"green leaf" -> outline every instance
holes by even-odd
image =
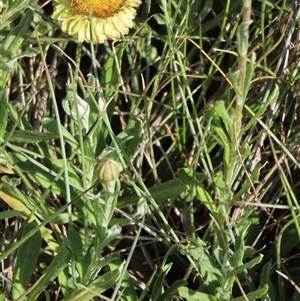
[[[29,283],[31,277],[36,265],[40,251],[42,240],[40,231],[38,231],[23,243],[19,248],[17,252],[15,266],[14,265],[13,284],[14,282],[12,296],[13,294],[13,300],[25,300],[25,293]],[[32,222],[24,226],[22,233],[22,237],[38,226],[36,222]]]
[[[30,221],[36,220],[35,221],[39,224],[40,222],[35,215],[32,215],[31,209],[30,211],[27,206],[25,205],[28,203],[27,199],[30,196],[26,196],[21,193],[16,187],[8,186],[10,185],[5,185],[0,185],[0,199],[1,199],[7,203],[10,207],[23,213],[22,217],[26,216],[26,218],[31,217]],[[43,239],[48,243],[52,250],[56,251],[58,248],[58,246],[54,240],[52,236],[47,230],[46,228],[42,227],[40,229]],[[0,256],[1,257],[5,253],[1,253]],[[7,253],[11,252],[8,250],[6,250]]]
[[[224,101],[217,101],[213,106],[214,116],[213,114],[212,124],[213,128],[216,133],[215,139],[216,139],[218,143],[224,148],[223,157],[224,169],[223,173],[226,175],[228,171],[229,165],[238,158],[233,157],[231,152],[230,147],[235,138],[234,137],[234,118],[230,115],[225,107]]]
[[[232,257],[232,264],[234,268],[237,268],[243,264],[243,259],[245,251],[244,237],[244,233],[247,231],[245,229],[245,232],[239,235],[237,237],[235,241],[234,246],[235,251]]]
[[[285,257],[299,242],[300,240],[297,229],[295,225],[295,223],[292,223],[286,227],[282,233],[281,244],[282,245],[278,246],[280,249],[280,253],[281,257]]]
[[[97,253],[95,249],[93,244],[92,243],[85,255],[89,254],[90,255],[86,256],[85,261],[86,262],[90,264],[85,274],[84,279],[80,282],[86,284],[90,283],[91,279],[93,279],[97,277],[102,269],[105,268],[105,271],[107,271],[107,267],[112,263],[110,262],[114,262],[120,259],[120,254],[116,253],[112,253],[106,256],[99,261],[99,257],[101,253]],[[122,264],[117,266],[118,270],[122,265],[123,267],[123,262]]]
[[[58,253],[47,268],[44,274],[29,293],[27,301],[33,301],[37,300],[38,296],[43,292],[48,285],[52,283],[55,278],[60,274],[67,265],[69,262],[71,258],[71,254],[69,250],[65,247],[63,247],[65,246],[61,247]]]
[[[33,16],[33,11],[27,10],[21,19],[20,23],[11,30],[1,46],[2,51],[0,54],[0,60],[2,64],[7,62],[13,58],[17,56],[18,51],[23,42],[26,37],[28,38],[28,33],[31,23]],[[4,88],[8,79],[10,75],[10,71],[4,71],[0,69],[0,88]],[[23,1],[19,1],[20,3]]]
[[[253,77],[254,73],[255,65],[256,56],[255,52],[252,52],[251,56],[249,61],[250,61],[247,65],[246,74],[245,78],[244,89],[243,93],[244,99],[245,99],[249,91],[249,89],[251,85],[251,81]]]
[[[214,246],[213,251],[215,256],[218,261],[219,265],[226,265],[228,261],[229,247],[228,236],[227,232],[223,229],[216,229],[215,232]],[[224,262],[225,260],[225,264]]]
[[[250,179],[247,178],[247,179],[246,183],[244,183],[241,189],[234,195],[233,200],[233,201],[237,201],[238,200],[255,184],[259,183],[260,170],[261,170],[263,166],[260,164],[258,164],[255,169],[251,175]]]
[[[17,130],[13,132],[9,139],[10,142],[15,142],[32,143],[36,143],[42,141],[47,141],[51,139],[56,138],[57,136],[51,133],[44,133],[36,131],[21,130]],[[5,139],[7,138],[8,134],[8,132],[6,136],[5,134]]]
[[[268,292],[268,286],[266,283],[263,287],[258,289],[253,292],[246,294],[247,298],[247,299],[243,296],[239,297],[233,299],[233,301],[243,301],[248,300],[251,301],[256,299],[261,298]]]
[[[66,300],[67,301],[84,301],[89,300],[95,296],[99,296],[100,294],[114,286],[120,275],[120,272],[123,267],[123,263],[118,269],[105,273],[106,274],[100,276],[89,284],[88,286],[81,291],[80,292],[76,291],[69,296]]]
[[[87,90],[85,91],[84,100],[88,104],[90,109],[89,120],[89,128],[91,128],[99,119],[99,113],[101,112],[101,108],[98,104],[102,102],[102,98],[100,101],[101,96],[103,96],[103,92],[102,90],[97,88],[95,91],[91,90]],[[98,87],[99,85],[99,78],[94,76],[93,74],[89,74],[88,81],[89,88],[90,87]],[[101,131],[100,127],[97,131]],[[99,101],[97,104],[97,97]],[[97,133],[95,133],[96,135],[97,137]]]
[[[108,229],[108,225],[116,207],[117,199],[118,199],[117,195],[119,195],[113,193],[109,195],[109,192],[105,192],[107,193],[107,197],[105,200],[105,204],[104,204],[97,200],[92,204],[93,208],[93,212],[91,213],[95,215],[94,219],[95,221],[94,226],[95,224],[95,229],[101,242],[101,244],[108,238],[109,234],[115,235],[119,230],[118,226],[116,225]],[[114,181],[113,180],[110,184],[114,185]]]
[[[206,180],[207,180],[207,176],[205,174],[197,172],[189,168],[183,168],[178,170],[178,175],[181,180],[185,183],[192,187],[198,185],[196,184],[201,183]]]
[[[173,296],[177,294],[179,288],[184,287],[188,284],[188,282],[184,280],[176,280],[162,295],[158,297],[157,301],[164,301],[173,300]]]
[[[222,136],[226,133],[227,140],[232,141],[230,142],[234,141],[234,128],[232,118],[229,113],[225,106],[225,105],[224,101],[218,101],[214,103],[212,107],[214,111],[217,115],[219,120],[224,126],[222,126],[224,133]]]
[[[69,295],[74,291],[75,287],[74,279],[73,277],[71,278],[69,274],[69,269],[67,266],[58,276],[58,280],[63,296],[65,297]],[[49,300],[51,300],[50,298]]]
[[[271,88],[272,91],[267,100],[258,107],[258,109],[257,113],[255,113],[251,119],[245,126],[243,129],[243,132],[247,132],[253,125],[255,123],[260,119],[263,114],[267,114],[266,113],[270,105],[277,102],[280,95],[280,90],[278,85],[277,84],[273,84],[275,85]]]
[[[219,279],[223,276],[220,269],[216,264],[214,258],[211,256],[205,243],[199,239],[193,244],[190,244],[186,250],[180,250],[185,255],[189,255],[194,258],[197,263],[198,271],[204,282],[207,287],[209,293],[215,293],[218,282],[219,284]]]
[[[151,187],[149,190],[150,194],[156,202],[161,203],[166,200],[172,198],[174,198],[179,195],[187,189],[186,185],[181,179],[177,178],[166,182],[157,186]],[[136,205],[138,202],[140,198],[137,194],[133,194],[130,196],[120,200],[117,205],[118,209],[128,206]]]
[[[245,229],[245,231],[239,235],[237,237],[234,244],[234,251],[233,255],[231,259],[231,264],[230,271],[227,276],[227,281],[226,290],[231,294],[233,287],[233,286],[236,281],[236,274],[240,273],[240,272],[244,271],[245,268],[243,263],[244,253],[245,253],[244,234],[246,233],[247,229]],[[242,266],[244,269],[241,269]]]
[[[27,217],[25,216],[27,215],[22,212],[15,210],[11,210],[7,211],[4,211],[0,212],[0,220],[5,219],[11,218],[14,217],[23,217],[21,218]]]
[[[0,192],[7,194],[8,197],[11,198],[11,202],[8,202],[3,195],[0,195],[3,200],[5,200],[10,207],[26,214],[23,216],[29,216],[33,208],[32,207],[33,200],[17,188],[8,184],[1,184],[0,188]]]
[[[262,297],[261,301],[269,301],[276,300],[276,294],[272,281],[270,277],[271,273],[272,265],[271,261],[270,261],[263,266],[260,278],[260,286],[263,287],[263,285],[268,284],[269,288],[268,291],[265,296]]]
[[[102,116],[103,114],[105,118],[101,118],[99,123],[95,126],[97,127],[93,136],[93,145],[96,145],[96,150],[94,151],[95,157],[99,156],[104,148],[108,133],[107,123],[110,123],[114,112],[116,103],[118,99],[120,82],[121,78],[119,72],[117,72],[122,65],[122,60],[124,49],[124,47],[120,44],[115,47],[115,51],[110,53],[110,55],[106,62],[102,71],[103,76],[101,77],[101,81],[100,86],[106,88],[102,90],[104,91],[99,91],[95,97],[98,101],[98,105]],[[109,99],[109,104],[105,101]],[[105,119],[106,123],[103,121]],[[99,114],[98,117],[99,120]]]
[[[0,86],[0,110],[1,114],[0,123],[0,138],[3,138],[5,133],[6,128],[8,119],[8,98],[7,89],[5,88],[1,88]],[[0,74],[1,76],[1,72],[0,70]]]
[[[217,301],[219,300],[215,297],[214,296],[199,292],[193,290],[186,287],[180,287],[178,290],[179,296],[186,299],[184,300],[193,301]]]
[[[116,225],[115,225],[107,230],[106,236],[104,239],[100,239],[99,235],[96,236],[93,242],[90,246],[84,257],[83,262],[85,270],[84,279],[83,277],[82,283],[89,283],[90,279],[92,279],[94,274],[99,272],[99,271],[104,265],[109,263],[113,260],[115,260],[115,257],[110,256],[103,260],[99,261],[99,257],[102,253],[104,248],[109,246],[109,244],[117,238],[121,233],[122,228]],[[97,228],[95,232],[100,232]]]
[[[121,232],[122,228],[117,225],[114,225],[108,229],[106,233],[106,237],[104,239],[100,241],[96,240],[97,241],[96,248],[96,252],[97,254],[101,254],[102,250],[106,247],[121,234]]]
[[[78,174],[75,172],[73,164],[69,163],[68,162],[67,167],[69,178],[70,183],[75,187],[82,187],[82,181]],[[56,173],[62,172],[60,171],[64,169],[64,163],[62,159],[56,159],[52,160],[52,170],[58,172]]]
[[[214,184],[219,188],[223,190],[227,188],[226,184],[224,180],[224,176],[222,172],[222,171],[215,173],[214,177],[213,178]]]
[[[123,296],[126,296],[126,301],[136,301],[138,300],[137,293],[135,287],[133,278],[131,278],[131,277],[127,270],[126,270],[124,275],[122,279],[121,285],[121,289],[123,293]],[[122,264],[122,262],[120,258],[117,259],[112,261],[109,265],[110,269],[113,270],[120,267]]]
[[[74,121],[77,126],[80,122],[80,126],[79,128],[85,129],[85,132],[87,132],[89,128],[89,124],[90,108],[89,104],[78,95],[73,85],[67,85],[66,89],[67,91],[67,95],[63,101],[62,99],[62,106],[67,115]]]
[[[170,270],[172,266],[172,262],[161,267],[161,270],[155,283],[153,289],[150,299],[152,301],[157,301],[162,292],[162,288],[164,287],[164,283],[166,275],[167,275]]]
[[[140,119],[133,117],[131,117],[128,122],[127,125],[126,129],[119,134],[116,138],[117,141],[123,149],[127,156],[130,161],[132,158],[137,148],[138,144],[140,141],[140,139],[142,131],[142,123]]]
[[[45,118],[42,120],[42,124],[45,129],[49,132],[49,134],[54,136],[55,137],[59,137],[59,133],[56,120],[51,118]],[[61,126],[62,133],[65,140],[67,142],[74,148],[78,147],[78,143],[74,138],[65,128],[66,127]]]
[[[218,214],[218,209],[216,205],[210,195],[205,188],[200,185],[199,184],[196,188],[196,193],[197,197],[201,203],[205,205],[208,210],[214,214]]]
[[[9,73],[13,68],[15,63],[20,59],[24,57],[35,57],[40,53],[39,49],[35,48],[31,48],[26,50],[21,54],[16,54],[16,56],[9,59],[4,63],[0,63],[0,70],[5,71]]]
[[[121,78],[119,73],[116,71],[121,69],[122,64],[122,60],[121,59],[123,55],[124,49],[124,47],[120,44],[115,47],[115,53],[113,52],[112,51],[106,62],[104,66],[103,73],[103,75],[101,79],[101,87],[109,87],[109,89],[105,89],[103,92],[106,100],[110,98],[106,96],[110,96],[119,90],[119,86]]]
[[[26,172],[29,178],[36,183],[47,189],[51,187],[51,191],[61,196],[66,197],[65,187],[65,183],[62,176],[60,176],[55,172],[41,164],[32,158],[24,154],[19,153],[15,153],[11,152],[10,156],[13,161],[13,163]],[[74,191],[81,187],[80,186],[71,184],[70,182],[72,198],[77,196],[77,193]],[[69,165],[68,168],[72,168]]]
[[[165,18],[166,17],[162,14],[157,13],[153,15],[154,19],[158,22],[156,23],[160,25],[165,25],[166,23]]]
[[[240,266],[235,268],[235,269],[228,274],[228,277],[233,277],[237,274],[242,273],[244,270],[253,268],[254,267],[262,261],[263,257],[263,255],[259,255],[259,256]]]
[[[1,16],[0,30],[7,26],[8,25],[17,18],[22,15],[25,9],[29,6],[31,2],[35,2],[32,0],[23,0],[21,1],[5,1],[8,3],[12,2],[12,6],[8,7],[7,8],[5,12]]]
[[[81,281],[82,277],[83,279],[85,267],[84,269],[83,258],[84,257],[83,250],[83,246],[81,238],[79,234],[74,228],[72,225],[69,225],[68,232],[68,237],[70,245],[70,250],[71,248],[73,258],[75,262],[80,278]]]
[[[6,296],[5,298],[6,292],[1,292],[0,295],[0,301],[7,301]]]
[[[4,63],[0,63],[0,72],[4,72],[2,73],[4,74],[9,74],[9,73],[13,68],[15,63],[17,62],[18,58],[19,57],[15,57],[13,58],[8,60]],[[1,73],[0,74],[1,76]]]

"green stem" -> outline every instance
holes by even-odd
[[[239,25],[237,38],[238,40],[238,80],[234,86],[236,93],[235,121],[234,124],[235,139],[231,140],[230,152],[231,163],[229,166],[228,171],[226,175],[226,182],[229,188],[230,188],[235,178],[235,174],[237,165],[237,153],[239,153],[242,128],[242,123],[243,111],[247,94],[246,79],[247,62],[248,50],[249,30],[249,26],[251,22],[251,0],[244,0],[243,5],[243,18],[241,24]]]
[[[251,0],[244,0],[243,9],[243,18],[242,22],[239,27],[238,32],[238,53],[239,77],[236,102],[235,114],[236,118],[235,126],[236,140],[232,142],[236,145],[234,146],[233,151],[237,150],[239,146],[240,136],[242,126],[242,122],[243,110],[247,92],[245,88],[245,84],[247,63],[248,48],[249,32],[249,26],[251,22]]]

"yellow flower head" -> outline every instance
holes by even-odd
[[[73,36],[77,40],[82,42],[83,41],[90,42],[92,37],[92,43],[103,43],[106,39],[119,40],[122,34],[127,34],[130,28],[134,26],[133,20],[136,14],[136,9],[140,4],[142,0],[54,0],[54,7],[53,18],[62,22],[62,30]],[[92,26],[92,30],[90,32],[90,25]]]

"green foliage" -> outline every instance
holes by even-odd
[[[15,266],[14,265],[13,291],[12,295],[14,300],[24,300],[24,294],[30,282],[30,278],[32,274],[35,269],[39,254],[42,242],[40,233],[37,232],[27,240],[19,247],[17,252]],[[38,226],[36,222],[32,222],[26,225],[25,225],[21,235],[23,235],[29,232],[33,229]]]
[[[28,296],[27,300],[34,301],[32,300],[37,300],[37,298],[45,289],[63,270],[67,265],[70,259],[70,251],[65,247],[61,247],[57,254],[47,268],[44,275],[36,285],[30,292]]]
[[[0,110],[2,113],[3,114],[0,122],[0,138],[3,138],[7,124],[8,116],[7,105],[8,107],[8,97],[7,92],[5,88],[1,88],[0,91]]]
[[[0,217],[2,251],[0,258],[3,269],[1,277],[3,293],[0,300],[101,300],[142,301],[193,300],[226,301],[233,300],[298,301],[300,285],[298,251],[300,232],[299,203],[299,49],[299,14],[293,1],[281,0],[275,4],[268,1],[245,1],[179,0],[145,2],[138,11],[136,26],[129,35],[114,43],[108,41],[101,45],[81,44],[63,35],[59,24],[50,19],[51,3],[44,1],[20,1],[2,0],[0,4],[1,23],[0,30],[0,197],[3,202]]]

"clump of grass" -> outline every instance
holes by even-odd
[[[121,41],[102,45],[79,44],[61,32],[59,25],[51,19],[51,3],[44,1],[1,1],[0,124],[0,197],[3,201],[1,216],[2,263],[1,286],[3,300],[270,300],[299,300],[299,184],[298,102],[299,78],[299,11],[295,2],[282,0],[275,4],[265,1],[237,1],[217,2],[192,0],[188,1],[144,2],[139,11],[136,28]]]

